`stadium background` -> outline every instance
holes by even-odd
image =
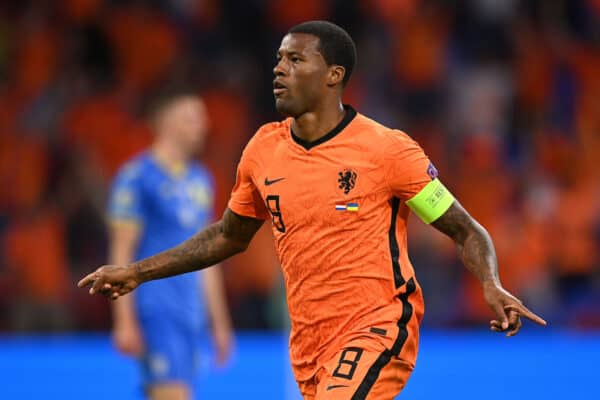
[[[328,19],[343,25],[358,42],[359,62],[346,94],[346,101],[368,116],[405,131],[420,142],[440,170],[442,179],[495,239],[503,283],[551,323],[546,331],[526,323],[520,336],[508,340],[484,331],[490,314],[480,296],[479,286],[461,267],[450,241],[415,220],[409,228],[410,253],[426,297],[423,344],[417,370],[402,398],[563,398],[596,398],[600,339],[600,0],[446,0],[153,0],[25,0],[0,2],[0,398],[10,398],[139,398],[135,365],[114,353],[109,344],[110,315],[107,302],[74,287],[80,277],[105,261],[106,233],[103,218],[108,183],[119,165],[150,142],[150,133],[140,117],[146,99],[166,84],[186,85],[204,96],[212,118],[211,134],[203,158],[218,179],[216,214],[223,212],[242,147],[260,124],[276,118],[271,89],[275,52],[282,36],[291,25],[307,19]],[[238,337],[235,355],[228,368],[217,372],[208,367],[199,379],[201,398],[296,398],[287,366],[284,293],[268,230],[262,230],[248,252],[225,263],[227,292]]]

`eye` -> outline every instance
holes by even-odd
[[[293,56],[289,59],[294,63],[299,63],[297,62],[301,61],[299,57],[295,56]]]

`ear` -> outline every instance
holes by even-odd
[[[327,81],[328,86],[334,86],[342,83],[345,75],[345,69],[343,66],[337,65],[331,65],[328,72]]]

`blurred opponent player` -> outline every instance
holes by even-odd
[[[202,147],[208,122],[205,106],[199,97],[172,91],[159,97],[150,111],[150,121],[156,135],[152,148],[127,163],[119,172],[114,182],[109,205],[110,231],[110,263],[125,264],[150,256],[184,241],[211,222],[214,190],[212,177],[204,167],[191,159]],[[113,309],[113,337],[115,345],[121,352],[140,358],[146,392],[152,400],[191,398],[193,383],[197,377],[196,372],[199,340],[205,329],[205,313],[210,314],[218,361],[222,363],[228,356],[231,339],[230,323],[223,291],[220,268],[212,268],[201,273],[188,274],[150,283],[135,293],[116,300]]]
[[[484,297],[496,316],[490,323],[490,329],[514,335],[521,329],[521,315],[543,325],[545,321],[533,313],[501,286],[493,244],[488,234],[463,208],[439,180],[438,172],[420,147],[406,133],[388,128],[342,104],[342,93],[355,64],[355,46],[349,35],[340,27],[324,21],[311,21],[293,27],[283,39],[277,54],[274,85],[276,109],[288,119],[263,125],[247,145],[238,167],[237,181],[222,219],[179,246],[137,263],[101,267],[81,280],[80,287],[92,283],[91,294],[100,292],[114,299],[148,281],[207,267],[245,249],[265,219],[270,219],[286,283],[288,305],[292,323],[290,353],[296,379],[305,399],[392,399],[403,389],[415,365],[419,336],[419,326],[424,310],[422,293],[407,253],[406,223],[410,211],[454,240],[464,265],[481,281]]]

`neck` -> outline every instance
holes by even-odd
[[[324,136],[336,127],[341,121],[345,114],[345,110],[339,98],[333,102],[324,105],[316,110],[307,112],[293,119],[292,124],[292,129],[295,135],[308,142],[312,142],[317,140]]]
[[[165,165],[169,167],[183,166],[187,163],[189,159],[188,155],[185,150],[173,143],[165,140],[157,139],[152,147],[151,151],[156,158],[160,163]]]

